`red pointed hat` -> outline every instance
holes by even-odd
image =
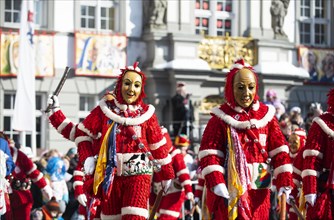
[[[190,140],[189,140],[187,135],[183,134],[181,134],[175,137],[175,146],[178,147],[188,147],[190,144]]]

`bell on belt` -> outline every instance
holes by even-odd
[[[152,159],[153,169],[155,172],[160,172],[161,170],[161,165],[155,158],[153,161]]]

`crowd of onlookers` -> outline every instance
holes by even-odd
[[[64,156],[59,151],[55,149],[51,149],[42,153],[40,157],[36,158],[34,161],[38,168],[47,178],[49,180],[53,190],[53,196],[56,198],[54,203],[56,206],[57,215],[59,219],[77,219],[77,214],[76,212],[79,205],[74,196],[73,185],[73,174],[78,162],[77,149],[75,148],[70,148]],[[31,190],[33,194],[34,199],[34,203],[32,213],[31,212],[32,217],[40,215],[39,212],[41,212],[41,208],[45,202],[38,187],[32,186]],[[37,218],[31,218],[34,219],[39,219]]]

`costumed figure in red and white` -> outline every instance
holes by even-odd
[[[298,216],[295,209],[291,206],[291,202],[294,202],[296,205],[297,211],[299,210],[300,214],[305,213],[305,204],[304,195],[302,189],[302,175],[301,177],[303,166],[303,152],[306,140],[306,131],[302,128],[296,128],[289,137],[288,143],[289,143],[291,163],[293,164],[293,187],[290,196],[290,204],[287,204],[287,208],[289,215],[289,219],[293,220],[297,220]]]
[[[201,170],[206,182],[207,192],[214,199],[209,207],[214,219],[269,219],[270,202],[271,166],[273,170],[273,174],[276,179],[276,185],[279,190],[278,197],[285,193],[288,198],[291,191],[292,181],[292,167],[289,156],[289,149],[286,141],[280,129],[273,106],[268,106],[260,102],[257,94],[258,86],[257,74],[251,66],[240,59],[235,62],[226,77],[225,94],[226,102],[219,107],[212,109],[211,117],[204,132],[199,153]]]
[[[30,220],[30,214],[33,204],[33,198],[30,189],[32,181],[41,189],[44,196],[47,200],[51,199],[53,195],[51,187],[47,183],[42,172],[39,171],[36,166],[31,159],[27,157],[24,153],[16,148],[11,146],[10,151],[16,166],[14,170],[8,178],[10,183],[11,189],[9,193],[11,209],[11,213],[6,214],[6,219],[11,219]]]
[[[208,197],[207,193],[207,189],[205,185],[205,180],[201,172],[201,168],[199,167],[196,172],[197,176],[198,183],[195,186],[195,190],[194,195],[195,199],[195,204],[199,204],[201,208],[200,212],[202,220],[203,219],[211,220],[211,215],[209,211],[208,205],[214,205],[211,203],[209,203],[215,199],[213,198]]]
[[[194,197],[192,190],[192,184],[190,178],[189,171],[184,162],[184,157],[179,149],[176,148],[172,143],[170,137],[166,128],[162,127],[162,132],[167,141],[167,145],[171,147],[169,153],[172,159],[172,164],[174,171],[175,179],[173,179],[170,187],[165,195],[163,195],[157,212],[158,219],[163,220],[163,219],[168,220],[179,219],[182,205],[186,199],[193,201]],[[159,191],[162,190],[160,182],[153,182],[153,194],[150,198],[150,204],[153,205],[156,195],[158,195]],[[189,140],[184,140],[184,143],[178,143],[190,146],[189,145]]]
[[[93,189],[94,173],[88,175],[83,172],[83,164],[79,163],[78,164],[73,174],[73,185],[75,197],[79,203],[78,213],[82,219],[88,219],[100,218],[100,214],[101,210],[100,205],[101,202],[97,195],[93,194]],[[57,96],[54,95],[49,97],[48,102],[52,107],[49,116],[49,120],[53,127],[65,138],[75,143],[75,131],[78,124],[71,121],[71,119],[67,118],[60,108],[59,101]],[[100,139],[93,139],[94,144],[97,146],[93,148],[94,152],[94,155],[98,155],[100,148]],[[106,100],[110,101],[114,98],[112,93],[107,93],[103,98]],[[83,139],[80,136],[79,140]]]
[[[334,89],[331,89],[328,94],[327,105],[328,107],[326,112],[322,113],[319,117],[315,117],[309,130],[303,154],[303,159],[304,157],[302,176],[303,188],[307,205],[307,219],[334,219],[333,200],[334,176],[333,177],[334,145]]]
[[[148,211],[148,200],[150,192],[150,184],[153,167],[155,170],[154,179],[164,185],[166,191],[174,175],[169,154],[165,139],[160,131],[160,127],[152,105],[148,105],[143,102],[144,93],[145,77],[144,73],[137,67],[137,62],[133,65],[121,70],[122,72],[119,77],[116,84],[115,94],[116,98],[110,101],[102,99],[97,107],[93,109],[89,115],[78,125],[75,131],[75,141],[78,147],[79,163],[84,164],[84,172],[92,175],[95,169],[93,190],[96,195],[102,187],[101,206],[101,219],[119,218],[124,219],[147,219],[149,214]],[[101,146],[100,148],[94,143],[93,139],[100,139]],[[95,154],[96,148],[99,148],[99,154]]]
[[[95,196],[93,196],[92,189],[88,187],[92,187],[93,177],[85,175],[81,166],[78,165],[76,169],[73,174],[73,181],[74,179],[73,185],[75,198],[77,199],[80,205],[79,204],[78,211],[78,215],[80,219],[100,219],[101,208],[100,206],[101,200]]]

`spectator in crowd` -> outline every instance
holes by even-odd
[[[286,141],[288,141],[289,138],[291,134],[292,130],[292,123],[291,125],[290,119],[286,120],[283,120],[279,122],[280,129],[282,132],[284,136]]]
[[[310,50],[304,50],[306,51],[302,54],[301,63],[303,68],[308,71],[308,72],[310,76],[309,81],[311,82],[315,82],[319,81],[319,75],[318,62],[318,58],[314,51]]]
[[[281,115],[285,113],[286,111],[285,107],[278,97],[276,91],[272,89],[268,89],[266,93],[266,101],[265,99],[264,104],[269,105],[273,105],[275,107],[276,111],[276,113],[275,114],[277,119],[280,119]]]
[[[42,209],[43,219],[46,220],[63,220],[63,218],[61,216],[62,212],[60,206],[55,197],[52,197],[50,201],[49,201],[44,205],[43,205]]]
[[[274,105],[275,102],[277,102],[277,94],[275,90],[271,89],[269,89],[268,91],[267,89],[266,96],[266,101],[265,99],[264,104],[269,105]]]
[[[49,158],[47,166],[45,170],[51,187],[53,191],[53,194],[57,201],[59,205],[61,214],[62,213],[64,213],[66,209],[66,204],[68,203],[69,199],[69,192],[67,187],[65,178],[66,172],[66,167],[64,161],[61,157],[56,156],[52,156],[54,157]]]
[[[258,80],[254,68],[241,59],[236,61],[227,75],[225,87],[225,98],[226,102],[219,107],[212,109],[212,116],[207,125],[204,132],[199,153],[201,157],[200,164],[208,191],[212,196],[214,205],[209,208],[215,219],[239,218],[246,219],[269,219],[270,201],[270,189],[271,177],[270,170],[272,166],[279,197],[285,192],[287,199],[291,191],[292,179],[292,170],[287,143],[280,129],[274,107],[259,102],[258,91]]]
[[[295,106],[291,108],[290,113],[290,119],[292,126],[292,130],[296,129],[297,128],[304,128],[304,122],[303,118],[301,114],[301,110],[300,107]]]
[[[319,117],[323,112],[322,108],[320,103],[314,102],[315,103],[311,103],[309,107],[309,110],[306,117],[304,121],[305,121],[305,129],[308,134],[308,132],[310,127],[315,117]]]
[[[66,183],[68,190],[69,196],[69,200],[66,206],[66,209],[62,216],[65,220],[71,218],[78,209],[79,204],[75,197],[74,189],[73,185],[74,179],[74,173],[78,165],[78,159],[77,148],[73,147],[68,150],[66,154],[63,158],[67,172],[65,176]]]
[[[303,154],[303,165],[302,178],[303,188],[307,204],[307,219],[333,219],[334,214],[332,209],[333,207],[333,196],[332,192],[334,188],[333,156],[334,144],[334,89],[331,89],[327,95],[327,111],[318,117],[315,117],[308,133],[304,151]]]
[[[276,110],[276,114],[275,115],[277,119],[281,119],[279,118],[286,112],[285,107],[280,101],[277,101],[273,104]]]
[[[180,134],[184,134],[189,135],[190,132],[192,128],[192,123],[194,120],[193,106],[191,101],[190,98],[190,94],[186,92],[186,84],[183,82],[178,82],[176,88],[176,93],[172,98],[172,103],[173,125],[173,129],[174,137],[175,137]]]
[[[321,82],[326,82],[333,83],[334,81],[334,54],[332,53],[327,53],[325,57],[323,58],[322,63],[322,70],[324,74],[321,78],[320,81]]]

